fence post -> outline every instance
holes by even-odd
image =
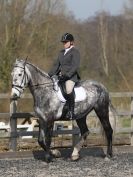
[[[131,97],[131,146],[133,146],[133,113],[132,115],[133,109],[133,97]]]
[[[17,119],[13,117],[13,113],[16,113],[17,109],[17,101],[13,100],[11,100],[10,103],[10,148],[9,146],[10,150],[15,151],[17,150],[17,134],[16,136],[17,130]]]

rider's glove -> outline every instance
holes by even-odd
[[[51,78],[54,82],[57,81],[58,81],[58,76],[57,75],[53,75]]]

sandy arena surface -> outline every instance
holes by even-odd
[[[64,149],[61,149],[62,158],[54,158],[52,162],[47,164],[44,160],[44,155],[43,151],[17,152],[17,156],[16,157],[16,153],[11,153],[7,154],[1,153],[0,156],[0,177],[133,177],[133,147],[129,146],[124,146],[116,147],[116,145],[113,149],[114,153],[114,157],[110,160],[105,159],[104,156],[104,151],[106,151],[106,148],[98,147],[93,147],[83,148],[81,151],[81,157],[79,161],[73,162],[69,158],[72,151],[73,150],[68,148]]]

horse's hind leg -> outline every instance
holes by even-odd
[[[71,157],[73,161],[74,160],[78,160],[79,158],[79,154],[80,150],[82,147],[84,143],[84,142],[86,139],[89,133],[89,132],[86,122],[86,116],[82,118],[77,120],[76,121],[81,133],[81,136],[79,141],[74,147],[74,149]]]
[[[106,105],[95,108],[95,111],[100,120],[101,123],[105,132],[105,133],[107,140],[107,157],[112,157],[112,137],[113,131],[111,125],[109,121],[109,109],[108,104],[104,104]]]

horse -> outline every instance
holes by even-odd
[[[38,142],[45,152],[45,160],[49,163],[52,159],[54,154],[50,148],[51,141],[54,123],[55,121],[60,120],[64,120],[62,117],[62,111],[65,103],[60,100],[53,86],[54,85],[53,81],[48,74],[28,61],[24,59],[16,59],[13,68],[11,75],[12,75],[12,83],[11,98],[16,99],[20,98],[26,87],[28,87],[33,97],[34,103],[34,110],[36,114],[39,119],[39,129]],[[81,137],[78,143],[74,147],[71,157],[72,160],[78,160],[80,156],[79,153],[82,146],[84,142],[89,134],[89,130],[86,122],[87,116],[93,109],[100,120],[102,126],[105,133],[105,136],[107,140],[107,150],[106,157],[110,158],[110,160],[113,155],[112,148],[112,143],[113,129],[110,122],[109,117],[109,109],[112,104],[107,90],[104,85],[96,81],[90,80],[86,80],[84,81],[80,81],[80,86],[85,89],[86,97],[84,100],[76,102],[74,110],[75,114],[75,120],[79,128]]]

